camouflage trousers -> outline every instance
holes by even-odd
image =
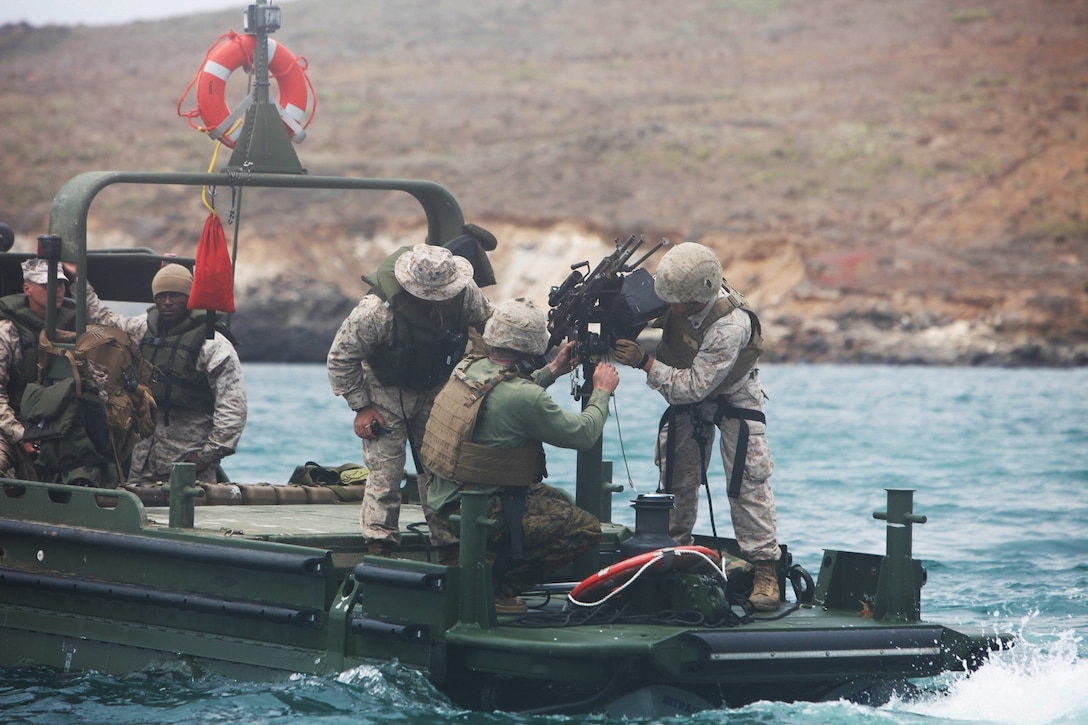
[[[389,541],[399,544],[401,539],[399,516],[402,502],[401,489],[407,458],[406,447],[410,441],[417,451],[421,448],[425,425],[437,392],[419,392],[396,388],[374,389],[372,403],[382,414],[387,432],[375,439],[363,439],[362,454],[369,472],[360,513],[362,535],[369,541]],[[431,545],[437,547],[455,544],[457,540],[444,528],[434,524],[435,513],[428,503],[428,491],[433,474],[417,463],[417,483],[424,516],[428,524]]]
[[[522,556],[516,559],[512,557],[509,526],[504,511],[502,494],[494,494],[488,497],[488,518],[500,522],[499,528],[488,530],[487,549],[488,562],[492,567],[496,596],[505,598],[527,590],[547,580],[549,576],[599,544],[601,537],[600,522],[592,515],[574,505],[562,491],[542,483],[535,483],[525,491],[522,521]],[[437,518],[455,536],[460,536],[460,525],[450,522],[445,514]]]
[[[37,474],[33,462],[27,458],[20,445],[11,443],[5,435],[0,435],[0,477],[24,480],[37,480]]]
[[[701,451],[696,436],[696,427],[691,414],[682,411],[675,418],[675,444],[673,478],[668,492],[675,496],[675,508],[670,515],[670,536],[683,546],[693,542],[692,532],[698,516],[703,477],[712,459],[714,438],[719,438],[726,482],[733,471],[741,423],[735,419],[723,418],[717,429],[712,422],[715,404],[705,403],[696,408],[704,421],[701,426],[704,443]],[[734,535],[744,556],[751,561],[776,560],[780,554],[776,533],[776,517],[774,497],[770,482],[773,464],[766,436],[765,423],[749,421],[748,449],[738,498],[716,497],[728,501]],[[667,423],[659,432],[654,458],[661,472],[660,490],[665,491],[666,458],[668,427]],[[726,483],[715,486],[712,481],[711,489],[725,493]]]
[[[162,419],[149,437],[138,441],[131,454],[131,464],[128,477],[128,483],[148,484],[169,481],[174,463],[183,462],[192,453],[201,453],[212,432],[214,424],[213,415],[189,409],[174,408],[170,411],[169,426]],[[219,461],[212,461],[197,469],[196,480],[203,482],[216,482]]]

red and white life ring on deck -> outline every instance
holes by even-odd
[[[230,31],[221,42],[210,50],[195,80],[197,109],[207,133],[232,149],[241,131],[241,124],[237,123],[252,102],[252,95],[240,106],[232,111],[225,101],[226,82],[234,71],[240,68],[251,70],[257,39],[254,35],[240,35]],[[269,77],[275,79],[279,94],[277,107],[290,137],[297,143],[305,138],[305,127],[309,122],[307,112],[310,84],[302,65],[296,57],[281,44],[268,37]]]
[[[675,570],[691,570],[702,567],[710,567],[720,574],[720,554],[704,546],[675,546],[651,551],[626,559],[604,568],[580,582],[568,595],[568,601],[575,606],[588,607],[600,605],[621,592],[626,586],[645,573],[659,573]]]

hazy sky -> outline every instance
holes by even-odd
[[[36,26],[51,24],[72,25],[108,25],[123,24],[140,20],[153,20],[235,8],[240,18],[251,1],[245,0],[0,0],[0,25],[24,21]],[[283,5],[285,0],[275,0],[268,4]]]

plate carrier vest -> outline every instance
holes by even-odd
[[[708,397],[713,397],[722,393],[746,376],[754,367],[763,351],[762,346],[761,326],[757,316],[748,307],[743,295],[730,287],[723,278],[722,287],[727,293],[726,297],[717,299],[712,309],[697,330],[688,318],[682,315],[666,314],[661,325],[663,329],[662,339],[657,348],[655,355],[661,362],[671,367],[683,369],[690,368],[705,336],[705,332],[718,320],[738,309],[747,313],[751,320],[752,332],[748,342],[740,352],[732,369],[723,381]]]
[[[437,395],[426,426],[421,453],[421,458],[425,466],[436,475],[463,484],[475,484],[514,487],[526,487],[541,480],[543,448],[540,442],[517,448],[501,449],[472,442],[482,401],[499,383],[520,376],[516,370],[505,370],[497,376],[483,381],[473,380],[466,375],[467,368],[482,357],[469,356],[457,365],[447,383]]]

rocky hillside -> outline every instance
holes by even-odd
[[[676,0],[664,4],[622,0],[298,0],[285,6],[277,41],[306,58],[318,98],[317,115],[297,153],[313,174],[428,178],[449,188],[470,220],[494,231],[501,241],[493,259],[501,284],[486,291],[494,300],[525,293],[541,299],[574,262],[597,259],[631,233],[708,244],[719,253],[732,283],[746,293],[765,321],[768,354],[773,360],[1058,365],[1088,365],[1088,0],[821,0]],[[212,164],[215,144],[176,113],[196,105],[185,91],[211,42],[228,29],[240,30],[240,11],[110,28],[0,27],[2,184],[0,218],[17,229],[21,250],[47,228],[49,204],[61,183],[79,172],[101,169],[204,171]],[[240,227],[238,331],[246,358],[321,360],[338,322],[365,288],[357,279],[396,246],[423,241],[418,208],[402,199],[247,192]],[[161,187],[104,193],[92,208],[91,246],[145,246],[181,254],[193,254],[206,212],[194,188]],[[239,71],[228,90],[244,96],[244,76]],[[225,210],[230,189],[221,188],[218,202]]]

